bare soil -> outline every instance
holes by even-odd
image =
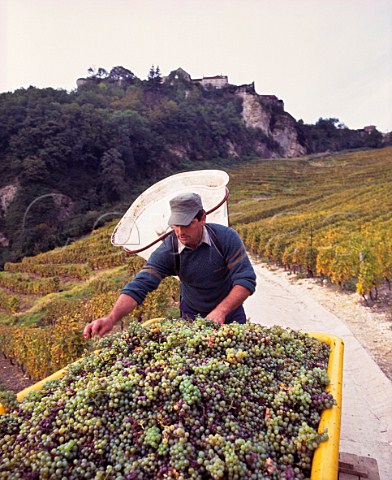
[[[0,353],[0,384],[4,389],[12,391],[17,393],[28,387],[34,383],[18,366],[13,363],[12,364],[8,358],[7,360],[3,354],[4,353]]]

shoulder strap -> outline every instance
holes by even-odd
[[[176,274],[178,275],[180,270],[180,255],[178,251],[178,239],[174,231],[173,230],[171,237],[173,254],[175,263],[175,266],[174,264]]]

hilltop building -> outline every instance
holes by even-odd
[[[193,78],[192,83],[196,84],[200,84],[204,87],[212,87],[218,89],[220,89],[228,85],[228,77],[223,75],[218,75],[216,76],[208,77],[204,77],[201,79],[194,79]]]
[[[180,67],[168,74],[168,76],[161,77],[161,83],[172,83],[173,80],[181,78],[193,84],[198,84],[205,88],[221,89],[229,86],[233,87],[235,93],[245,93],[256,94],[254,82],[238,86],[229,84],[228,75],[221,75],[209,76],[196,79],[192,79],[189,73]],[[93,76],[86,78],[77,78],[76,84],[78,88],[91,82],[101,83],[112,82],[114,80],[106,76],[106,77]],[[121,87],[127,83],[122,79],[114,79],[116,84]]]
[[[363,131],[368,134],[370,134],[376,130],[376,126],[374,125],[368,125],[363,128]]]
[[[221,89],[225,87],[230,86],[229,81],[227,75],[219,75],[204,77],[196,79],[192,79],[190,75],[183,69],[180,67],[175,70],[171,72],[168,76],[162,77],[162,83],[170,82],[174,79],[182,78],[189,82],[194,84],[198,84],[206,88]],[[255,93],[255,86],[253,81],[251,84],[246,84],[238,86],[233,85],[235,93]]]

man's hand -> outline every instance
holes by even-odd
[[[84,329],[84,337],[87,339],[97,336],[101,337],[108,333],[113,329],[114,323],[110,317],[104,317],[95,320],[87,325]]]
[[[206,316],[206,318],[215,322],[222,326],[225,322],[226,316],[232,311],[243,303],[250,294],[249,290],[242,286],[236,285],[232,289],[226,297]]]
[[[215,309],[216,310],[211,311],[206,317],[207,319],[211,320],[220,325],[223,325],[225,322],[226,315],[225,314],[220,312]]]
[[[137,302],[131,297],[125,294],[121,294],[117,300],[112,310],[108,316],[97,319],[87,325],[84,329],[84,336],[86,339],[91,338],[94,336],[99,336],[101,337],[108,333],[113,329],[114,325],[122,319],[137,307]]]

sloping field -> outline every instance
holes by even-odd
[[[253,253],[290,269],[312,275],[321,275],[340,285],[355,285],[357,292],[365,297],[377,295],[377,286],[384,281],[390,281],[392,274],[392,148],[351,152],[297,159],[269,160],[254,161],[230,171],[230,221],[241,235],[248,249]]]
[[[321,156],[311,158],[252,161],[230,169],[229,198],[230,219],[252,253],[305,274],[322,275],[333,282],[354,286],[363,296],[376,295],[376,287],[383,281],[390,281],[392,265],[392,147],[383,149]],[[129,257],[121,250],[110,245],[110,236],[115,224],[111,224],[67,246],[14,263],[5,264],[5,272],[0,272],[0,350],[23,368],[34,379],[40,379],[79,357],[88,346],[80,334],[84,325],[93,319],[108,314],[122,286],[139,270],[143,261],[138,257]],[[131,317],[140,320],[166,315],[175,310],[178,297],[178,285],[175,279],[167,279]]]
[[[0,351],[19,366],[34,380],[41,379],[80,357],[91,344],[84,339],[81,333],[86,323],[94,319],[107,315],[118,296],[120,290],[142,266],[144,262],[140,257],[127,255],[123,250],[112,246],[110,242],[110,236],[115,224],[111,224],[93,232],[88,236],[71,244],[36,256],[24,258],[22,262],[5,264],[5,272],[0,272]],[[172,278],[164,281],[156,292],[149,295],[143,305],[134,311],[131,318],[141,320],[162,316],[169,311],[177,295],[178,283]]]

